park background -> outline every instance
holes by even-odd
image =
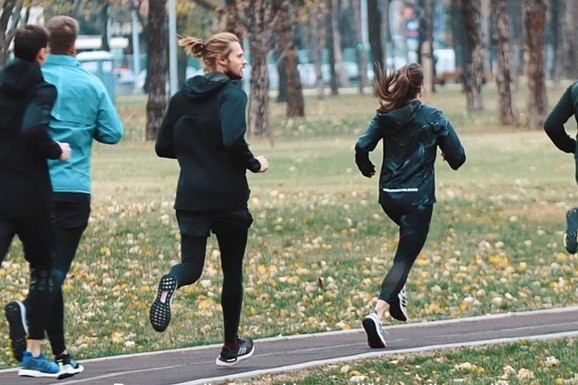
[[[444,110],[462,139],[469,160],[457,173],[440,160],[437,166],[437,198],[431,233],[408,282],[410,321],[437,320],[476,315],[576,305],[578,258],[565,252],[562,243],[566,212],[577,200],[573,156],[556,150],[542,130],[543,119],[576,74],[573,19],[578,7],[573,1],[245,1],[4,1],[2,9],[14,4],[12,19],[0,18],[5,44],[17,15],[33,15],[31,6],[42,7],[38,21],[63,12],[79,19],[86,36],[106,30],[97,49],[111,51],[115,83],[112,93],[126,128],[126,136],[118,146],[95,145],[92,217],[64,290],[67,304],[67,336],[72,353],[80,359],[215,343],[221,341],[220,272],[217,243],[210,240],[204,274],[198,284],[179,291],[174,304],[174,317],[167,333],[156,334],[148,323],[148,310],[159,278],[179,257],[179,236],[172,206],[178,170],[177,163],[154,156],[153,141],[171,92],[170,27],[172,2],[177,32],[206,37],[225,28],[242,36],[251,65],[244,86],[250,96],[248,140],[254,153],[266,155],[272,167],[268,173],[249,176],[252,189],[250,208],[255,217],[246,258],[246,287],[242,331],[255,338],[357,328],[368,311],[396,248],[397,230],[377,205],[377,181],[360,176],[353,161],[353,147],[379,105],[371,90],[375,62],[391,70],[408,61],[420,61],[429,75],[424,102]],[[18,241],[0,270],[0,303],[23,298],[27,289],[27,270]],[[559,342],[563,358],[556,369],[543,364],[553,346],[540,344],[528,365],[546,379],[575,381],[576,341]],[[523,361],[513,350],[496,354],[498,364],[479,363],[471,375],[504,375],[501,365],[511,356],[512,364]],[[139,65],[147,72],[144,81],[127,86],[118,80]],[[180,81],[202,67],[179,56],[177,71]],[[116,27],[130,44],[126,47],[107,47]],[[131,56],[133,30],[125,29],[136,21],[141,54]],[[0,367],[16,365],[6,348],[0,352]],[[435,51],[454,57],[454,62],[440,67]],[[0,340],[8,347],[8,326],[0,328]],[[440,357],[424,358],[435,366]],[[380,149],[371,158],[380,163]],[[574,120],[567,129],[574,136]],[[303,74],[315,73],[313,82]]]

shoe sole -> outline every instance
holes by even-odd
[[[173,296],[177,287],[177,282],[174,276],[166,275],[161,278],[157,292],[156,298],[151,307],[149,316],[150,322],[154,330],[161,332],[165,331],[169,324],[171,319],[171,307]],[[161,301],[162,293],[167,291],[167,295],[164,302]]]
[[[578,232],[578,209],[575,208],[568,211],[566,215],[567,227],[566,232],[564,235],[564,244],[566,249],[568,253],[575,254],[578,250],[578,238],[577,240]]]
[[[386,347],[385,341],[381,338],[379,333],[377,329],[379,326],[372,318],[367,317],[362,320],[362,324],[366,332],[368,340],[368,344],[370,348],[377,349]]]
[[[15,359],[20,362],[22,361],[22,356],[26,349],[28,332],[26,329],[26,309],[22,303],[14,301],[9,303],[5,306],[5,315],[9,325],[9,340],[10,338],[12,352]]]
[[[19,369],[18,374],[19,376],[24,377],[45,378],[55,378],[60,379],[61,373],[59,372],[55,373],[51,373],[41,372],[37,370],[25,369]]]
[[[224,361],[220,359],[219,355],[216,360],[216,365],[222,367],[230,367],[234,366],[240,362],[245,360],[249,358],[254,354],[255,350],[254,344],[252,350],[248,353],[237,357],[234,361]]]

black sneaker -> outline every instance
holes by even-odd
[[[389,310],[391,317],[399,321],[405,322],[408,320],[407,311],[407,297],[406,292],[403,290],[398,293],[398,296],[394,299],[390,305]]]
[[[564,244],[567,251],[572,254],[576,253],[578,250],[578,208],[573,208],[566,213],[567,227],[566,231],[564,235]]]
[[[247,359],[251,357],[255,350],[253,341],[250,337],[246,337],[242,339],[238,339],[237,348],[238,349],[232,350],[224,346],[216,360],[216,365],[224,367],[230,367],[235,365],[239,362]]]
[[[20,362],[22,361],[23,354],[26,350],[28,330],[26,315],[26,310],[24,304],[18,301],[12,301],[5,306],[5,315],[9,325],[9,336],[12,353],[15,359]]]
[[[171,306],[174,294],[177,288],[177,280],[175,276],[171,275],[164,275],[160,280],[155,300],[150,309],[149,319],[153,328],[159,332],[163,332],[169,325],[171,318]]]
[[[79,373],[83,372],[84,368],[81,364],[74,360],[70,354],[62,354],[55,357],[55,363],[59,366],[60,370],[58,379],[61,379],[71,377]]]

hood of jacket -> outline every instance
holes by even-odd
[[[6,66],[0,74],[0,88],[3,88],[8,94],[12,94],[16,96],[22,96],[27,94],[34,86],[43,81],[43,77],[41,72],[39,63],[36,61],[28,61],[16,58]]]
[[[187,79],[183,86],[183,89],[187,96],[194,99],[203,99],[215,94],[225,86],[230,80],[228,76],[221,72],[213,72],[208,74],[200,75]]]
[[[387,113],[379,113],[380,120],[385,123],[383,126],[389,129],[396,131],[405,127],[413,120],[417,112],[422,104],[420,100],[413,100],[409,102],[409,103],[402,107]]]

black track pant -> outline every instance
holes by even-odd
[[[44,339],[48,315],[54,296],[54,285],[52,277],[51,234],[50,221],[48,217],[44,218],[32,218],[0,219],[0,264],[6,255],[15,235],[19,237],[22,243],[25,257],[30,267],[30,278],[29,291],[25,301],[27,305],[27,314],[30,339],[39,340]]]
[[[90,214],[90,195],[79,193],[54,193],[52,219],[52,228],[54,237],[53,244],[53,257],[54,261],[53,270],[54,283],[56,288],[54,301],[48,318],[47,329],[48,338],[54,355],[60,354],[66,350],[64,327],[64,314],[65,310],[62,286],[70,269],[83,233],[87,226]]]
[[[429,230],[433,209],[433,205],[411,206],[389,206],[381,205],[384,211],[399,227],[399,240],[392,266],[382,282],[379,298],[391,304],[392,299],[397,297],[398,293],[402,290],[407,280],[410,271],[416,259],[424,246]]]
[[[248,230],[252,222],[252,217],[247,209],[242,209],[216,213],[199,213],[177,210],[177,217],[181,234],[181,263],[173,266],[169,272],[177,278],[178,288],[195,283],[200,278],[204,266],[207,240],[211,230],[215,234],[219,245],[223,275],[223,285],[221,295],[221,303],[224,321],[224,340],[227,345],[236,345],[243,298],[243,260],[248,238]]]

